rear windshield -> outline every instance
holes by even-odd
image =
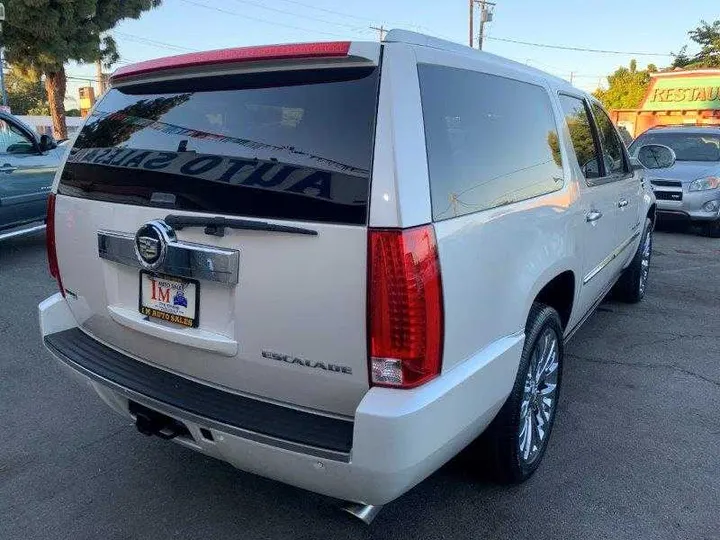
[[[716,134],[694,133],[671,133],[654,132],[642,135],[634,141],[630,148],[631,153],[644,145],[651,144],[659,144],[667,146],[673,149],[676,155],[677,161],[704,161],[715,162],[720,161],[720,136]]]
[[[97,105],[79,135],[63,171],[59,189],[60,194],[120,203],[220,214],[352,224],[366,224],[378,85],[378,69],[362,68],[298,74],[221,77],[111,89]]]

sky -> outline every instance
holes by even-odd
[[[144,13],[139,20],[124,20],[112,31],[123,62],[132,62],[187,52],[250,45],[309,41],[358,40],[378,40],[378,32],[368,27],[383,25],[387,28],[404,28],[468,44],[468,0],[233,0],[163,0],[161,7]],[[582,0],[495,0],[494,20],[486,26],[485,50],[538,68],[569,80],[579,87],[591,91],[604,83],[605,77],[620,65],[627,65],[634,57],[641,69],[651,62],[662,68],[671,62],[670,54],[689,42],[687,32],[704,20],[711,21],[719,17],[718,0],[608,0],[589,2]],[[564,50],[518,44],[502,40],[511,40],[583,48],[621,51],[628,54],[613,54]],[[66,69],[70,77],[94,77],[94,66],[72,64]],[[72,78],[68,82],[68,94],[77,97],[77,87],[90,83]]]

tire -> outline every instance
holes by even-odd
[[[630,303],[636,303],[642,300],[646,292],[650,261],[652,253],[652,240],[653,228],[651,219],[646,219],[645,225],[637,251],[630,264],[624,271],[614,288],[613,293],[613,297],[621,302]]]
[[[720,238],[720,219],[709,223],[705,225],[705,232],[709,237],[714,238]]]
[[[516,379],[510,395],[498,414],[481,438],[485,457],[489,458],[492,469],[487,471],[497,481],[508,484],[523,482],[531,476],[539,466],[548,444],[555,418],[561,383],[564,353],[563,332],[560,317],[555,310],[543,304],[536,303],[532,306],[526,325],[526,337]],[[552,399],[551,405],[547,406],[546,399]],[[539,367],[541,378],[535,377]],[[527,433],[533,436],[528,440]],[[543,436],[539,433],[544,429]]]

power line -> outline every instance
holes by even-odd
[[[372,19],[352,14],[314,6],[295,0],[282,0],[280,1],[293,4],[323,12],[344,17],[355,19],[359,21],[370,22],[375,22],[375,19]]]
[[[674,55],[667,53],[633,52],[627,51],[605,50],[579,47],[555,45],[549,44],[530,42],[507,38],[493,37],[488,37],[487,39],[497,41],[545,48],[567,50],[583,52],[587,52],[607,54],[634,55],[637,56],[664,56],[671,57]]]
[[[321,34],[344,38],[347,36],[330,32],[306,28],[278,22],[242,14],[232,11],[204,4],[190,0],[181,0],[185,3],[226,14],[231,15],[250,20],[267,24],[289,28],[306,32],[310,32],[316,34]]]
[[[234,0],[237,2],[258,7],[259,8],[289,16],[301,18],[325,24],[345,27],[357,32],[360,30],[357,25],[353,25],[345,23],[329,21],[329,20],[306,15],[275,8],[263,5],[263,4],[247,0]]]
[[[199,50],[165,42],[122,32],[114,32],[115,35],[121,36],[127,39],[160,48],[166,48],[164,49],[192,52],[196,52]]]

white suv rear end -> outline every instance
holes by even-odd
[[[578,278],[597,265],[597,249],[588,259],[578,235],[587,224],[579,212],[579,171],[552,78],[510,62],[416,34],[391,32],[386,43],[333,43],[258,47],[187,55],[121,68],[82,129],[55,184],[48,215],[49,260],[62,291],[39,306],[44,343],[70,371],[92,386],[109,406],[133,419],[142,433],[160,435],[253,472],[345,500],[372,505],[387,503],[423,479],[478,436],[501,411],[489,433],[500,477],[515,482],[531,475],[542,457],[555,414],[564,337],[572,333],[629,262],[638,247],[640,236],[612,217],[593,227],[597,246],[614,248],[620,235],[633,235],[582,297]],[[633,198],[631,212],[645,212]]]

